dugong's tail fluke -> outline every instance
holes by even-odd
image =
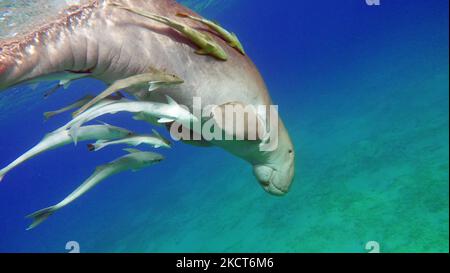
[[[26,229],[29,230],[30,230],[38,226],[39,225],[54,213],[58,209],[53,206],[37,211],[25,217],[33,220],[32,224]]]

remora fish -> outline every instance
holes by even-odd
[[[73,142],[68,130],[62,130],[60,131],[56,131],[48,134],[36,145],[4,168],[0,170],[0,182],[7,173],[16,167],[30,159],[44,152],[58,148]],[[125,129],[109,125],[94,125],[90,126],[86,126],[79,129],[78,136],[79,140],[100,140],[98,139],[110,140],[130,136],[134,133]]]
[[[125,98],[123,98],[118,100],[114,99],[105,99],[99,102],[95,105],[83,113],[83,115],[78,116],[70,121],[66,124],[55,131],[63,131],[71,128],[73,125],[78,123],[82,121],[84,117],[85,117],[94,112],[98,109],[107,105],[119,102],[124,102],[129,100]]]
[[[110,4],[131,12],[148,18],[166,25],[180,32],[200,48],[195,52],[200,55],[210,55],[220,60],[224,61],[228,61],[228,56],[224,49],[208,35],[194,29],[188,26],[175,21],[169,18],[151,13],[144,10],[128,7],[115,3]]]
[[[108,104],[104,106],[92,108],[78,116],[72,121],[69,122],[70,126],[70,134],[73,138],[75,143],[77,143],[78,130],[83,124],[103,115],[108,114],[114,114],[121,112],[141,113],[147,116],[159,118],[158,123],[167,123],[176,122],[183,125],[189,125],[193,122],[198,122],[198,119],[194,116],[186,109],[181,106],[168,96],[166,96],[168,104],[153,102],[131,101],[125,101]],[[67,125],[62,128],[66,128],[69,126]]]
[[[138,146],[142,144],[146,144],[155,147],[153,148],[158,148],[162,147],[167,148],[171,148],[170,142],[162,136],[155,130],[153,128],[153,135],[136,135],[113,141],[109,141],[101,140],[98,141],[94,144],[88,144],[88,149],[91,151],[98,151],[108,146],[112,145],[116,145],[125,144],[131,146]]]
[[[206,19],[193,16],[190,15],[186,13],[179,12],[176,16],[183,18],[188,18],[195,21],[200,22],[219,34],[225,41],[227,41],[230,46],[238,50],[241,54],[246,55],[245,51],[242,44],[235,33],[231,33],[222,27],[218,24],[212,21]]]
[[[96,97],[90,95],[86,95],[86,96],[78,100],[70,105],[60,109],[53,111],[45,112],[44,114],[45,120],[47,120],[55,116],[71,110],[74,109],[81,107]],[[110,95],[106,96],[107,99],[113,101],[121,99],[125,97],[119,92],[115,92],[118,94],[114,95]]]
[[[90,95],[86,95],[86,96],[63,108],[57,110],[45,112],[43,115],[44,115],[45,120],[47,120],[55,116],[63,113],[70,110],[78,108],[84,105],[88,102],[94,98],[94,96]]]
[[[88,73],[82,73],[67,71],[63,71],[65,72],[60,72],[52,73],[42,76],[24,81],[25,84],[29,84],[33,86],[36,86],[43,82],[49,82],[58,81],[58,82],[55,87],[52,88],[44,94],[46,98],[55,92],[60,88],[63,87],[65,90],[69,87],[72,82],[72,81],[88,77],[92,74]]]
[[[90,190],[105,179],[115,174],[130,170],[136,171],[162,161],[164,158],[162,155],[150,152],[144,152],[134,149],[124,149],[130,153],[116,160],[101,166],[97,167],[94,173],[74,191],[63,200],[55,205],[38,211],[27,216],[27,218],[33,219],[32,224],[26,229],[28,230],[33,229],[44,221],[55,212],[66,206]]]
[[[141,74],[123,79],[119,80],[115,82],[103,92],[81,108],[73,114],[74,117],[82,113],[99,101],[116,92],[123,89],[133,87],[148,86],[150,92],[155,90],[166,86],[170,86],[183,83],[183,80],[175,75],[154,69],[149,69],[148,73]]]

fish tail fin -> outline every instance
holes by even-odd
[[[95,151],[96,151],[96,149],[95,144],[88,144],[87,146],[89,151],[92,151],[90,152]]]
[[[55,112],[46,112],[43,114],[46,121],[50,119],[51,118],[56,115]]]
[[[181,12],[177,12],[176,16],[184,18],[189,18],[189,15],[185,13]]]
[[[27,230],[30,230],[36,227],[46,220],[49,217],[56,211],[57,211],[57,208],[54,206],[37,211],[25,217],[33,220],[33,222],[28,226]]]
[[[88,144],[87,146],[89,151],[93,152],[94,151],[98,151],[104,148],[106,145],[102,143],[97,142],[97,143],[92,144]]]

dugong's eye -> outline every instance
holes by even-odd
[[[291,153],[292,155],[293,151],[291,148],[288,152],[289,152],[290,155]]]

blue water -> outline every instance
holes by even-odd
[[[12,171],[0,185],[0,252],[65,252],[65,243],[73,240],[79,242],[83,252],[366,252],[365,243],[377,240],[383,252],[449,252],[449,127],[448,0],[425,1],[413,0],[381,1],[381,6],[367,6],[364,0],[344,1],[294,1],[242,0],[237,1],[209,1],[207,6],[198,5],[201,1],[186,1],[206,17],[214,18],[237,33],[264,77],[296,146],[296,177],[290,194],[277,199],[263,192],[252,175],[250,166],[219,149],[203,149],[177,143],[171,151],[161,151],[167,158],[163,163],[139,172],[123,173],[109,179],[32,231],[24,231],[29,222],[24,216],[61,200],[89,176],[96,167],[124,154],[119,147],[90,154],[84,145],[69,146],[43,154]],[[85,94],[102,90],[104,84],[91,80],[82,80],[44,101],[40,89],[33,93],[28,87],[18,88],[0,94],[0,165],[5,165],[69,119],[68,114],[44,123],[41,113],[66,105]],[[121,114],[101,120],[147,133],[149,126],[131,120],[129,115]]]

